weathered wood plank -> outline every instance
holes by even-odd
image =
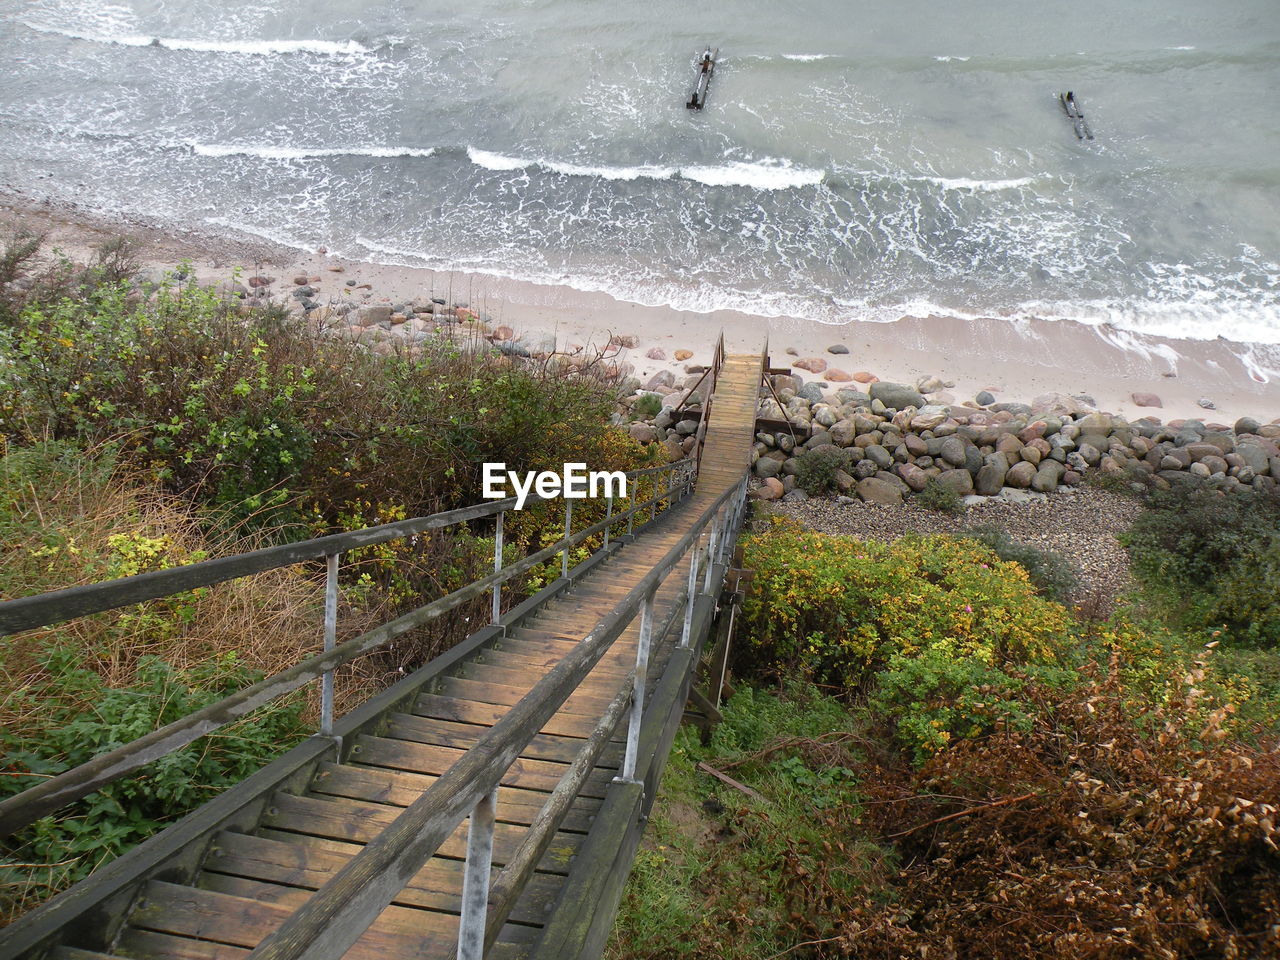
[[[528,693],[528,689],[493,683],[488,683],[465,678],[445,677],[439,681],[439,693],[443,695],[508,706],[514,706]],[[575,714],[598,718],[612,698],[612,692],[607,694],[575,693],[571,695],[557,713]]]
[[[487,727],[426,718],[405,714],[394,714],[389,718],[387,733],[392,738],[465,749],[474,744]],[[523,758],[549,760],[566,763],[572,762],[581,750],[583,742],[580,738],[561,737],[545,734],[536,734],[521,754]],[[599,766],[615,768],[621,763],[620,749],[606,750],[599,761]]]
[[[450,748],[375,737],[361,737],[353,749],[352,762],[440,776],[454,764],[466,751]],[[536,760],[516,759],[505,772],[500,781],[501,785],[523,787],[551,791],[567,769],[567,764]],[[585,790],[590,795],[603,797],[603,793],[594,793],[594,789],[612,777],[612,771],[597,770],[588,780]]]
[[[228,832],[218,836],[199,883],[207,889],[288,905],[295,905],[330,879],[350,857],[347,853],[320,847]],[[393,902],[402,905],[455,913],[459,911],[463,864],[458,861],[437,856],[429,861]],[[528,898],[512,916],[513,923],[540,925],[548,901],[555,895],[560,883],[555,875],[538,873],[531,878],[527,892]],[[262,887],[254,892],[237,892],[251,888],[237,886],[257,883]]]
[[[414,706],[415,715],[475,724],[486,726],[491,726],[509,710],[508,706],[460,699],[431,694],[419,696]],[[548,721],[542,728],[542,732],[559,736],[586,737],[589,733],[598,717],[587,714],[578,714],[562,711]]]

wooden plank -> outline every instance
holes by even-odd
[[[328,764],[317,775],[311,791],[317,794],[405,807],[415,800],[436,780],[435,776],[369,767]],[[527,826],[548,798],[548,792],[501,786],[498,791],[497,820]],[[589,828],[591,818],[600,803],[598,799],[580,796],[562,828],[580,833]]]
[[[226,832],[219,835],[207,861],[199,885],[221,892],[292,905],[306,896],[329,880],[350,858],[347,853],[294,842],[284,842],[264,837]],[[460,861],[437,857],[431,859],[393,901],[400,905],[458,913],[463,867]],[[556,875],[537,873],[531,879],[527,894],[530,900],[512,915],[513,922],[540,925],[546,902],[555,895],[560,883]],[[242,884],[261,883],[262,890],[237,893],[233,880]]]
[[[463,679],[470,679],[486,683],[494,683],[528,691],[547,671],[539,671],[524,667],[516,669],[488,663],[467,663],[454,670],[454,676]],[[602,669],[598,666],[591,671],[580,686],[579,690],[617,690],[625,671],[619,671],[620,664],[610,663]]]
[[[467,749],[474,744],[487,728],[474,725],[425,718],[404,714],[394,714],[389,718],[388,735],[392,738]],[[552,760],[565,763],[571,763],[582,749],[583,741],[579,738],[568,738],[538,733],[520,754],[523,758]],[[621,762],[620,750],[605,750],[599,766],[616,768]]]
[[[442,695],[513,707],[528,693],[527,689],[461,678],[447,677],[440,680],[438,692]],[[612,694],[575,693],[566,699],[558,712],[588,716],[598,718],[612,698]]]
[[[203,940],[197,940],[139,929],[128,929],[124,933],[116,950],[118,954],[138,960],[241,960],[249,954],[249,948]]]
[[[153,881],[145,888],[143,901],[131,917],[131,926],[156,932],[249,948],[255,947],[290,915],[292,910],[277,905],[194,888]],[[438,951],[449,945],[456,930],[456,920],[446,914],[400,907],[390,907],[381,914],[347,954],[347,958],[380,958],[421,955],[428,950]]]
[[[353,749],[352,761],[362,764],[436,775],[440,776],[462,757],[466,751],[451,748],[383,738],[361,737]],[[567,764],[539,760],[515,759],[499,781],[503,785],[551,791],[567,769]],[[593,792],[613,776],[612,771],[599,770],[590,777],[584,791],[593,796],[603,796],[602,792]]]
[[[507,713],[509,706],[454,698],[431,694],[426,694],[419,697],[415,703],[413,711],[416,715],[482,725],[491,726]],[[560,736],[587,737],[599,715],[576,714],[563,710],[544,724],[541,732]]]
[[[330,838],[295,833],[264,826],[260,831],[261,836],[279,842],[330,851],[352,857],[366,847],[362,844]],[[567,844],[553,846],[536,867],[541,873],[561,875],[565,874],[578,849],[576,845],[583,838],[576,834],[575,845]],[[452,858],[456,862],[460,862],[461,858]]]

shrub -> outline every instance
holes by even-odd
[[[993,550],[1002,560],[1019,564],[1026,570],[1032,582],[1043,595],[1058,602],[1065,603],[1079,587],[1078,575],[1072,563],[1055,551],[1038,548],[1015,540],[1002,528],[987,526],[976,528],[966,534]]]
[[[250,517],[260,526],[294,523],[300,533],[316,533],[359,517],[370,524],[396,508],[418,515],[479,498],[480,460],[505,460],[511,469],[540,469],[575,459],[595,463],[613,444],[608,419],[613,400],[607,384],[589,375],[495,355],[480,345],[441,340],[384,354],[266,310],[233,311],[209,290],[162,287],[145,301],[125,282],[98,284],[81,295],[23,309],[16,321],[0,334],[0,433],[23,445],[45,437],[93,439],[126,436],[123,456],[174,491],[218,508],[235,521]],[[630,466],[644,459],[638,445],[628,439]]]
[[[925,485],[916,495],[917,502],[924,508],[955,515],[963,513],[965,508],[961,494],[953,488],[940,482],[935,478],[930,478]]]
[[[6,897],[0,900],[0,921],[11,918],[32,900],[85,877],[97,867],[248,775],[308,732],[301,722],[302,699],[295,696],[149,764],[139,775],[123,778],[90,795],[70,812],[46,817],[5,840],[0,850],[0,870]],[[59,645],[41,657],[44,681],[18,692],[16,704],[11,698],[5,712],[24,713],[23,722],[0,727],[0,744],[15,775],[0,778],[0,795],[11,795],[79,765],[99,753],[132,740],[260,679],[228,653],[181,673],[154,656],[144,656],[137,665],[135,685],[125,688],[109,687],[99,674],[85,666],[86,651],[77,646]]]
[[[1191,489],[1178,488],[1154,495],[1122,540],[1129,549],[1134,572],[1158,605],[1176,622],[1192,628],[1223,627],[1231,639],[1273,646],[1280,638],[1280,604],[1277,600],[1274,579],[1280,560],[1280,496],[1248,490],[1231,494],[1199,487]]]
[[[880,959],[930,955],[943,943],[951,955],[969,957],[1059,956],[1071,960],[1111,957],[1262,957],[1280,950],[1280,855],[1276,816],[1280,809],[1280,764],[1274,751],[1258,751],[1231,741],[1223,727],[1229,705],[1202,702],[1201,670],[1193,670],[1169,704],[1148,708],[1136,724],[1115,671],[1070,690],[1030,683],[1023,695],[1034,706],[1029,723],[1005,726],[993,737],[956,743],[913,774],[894,766],[865,769],[861,788],[866,801],[855,816],[834,817],[828,844],[881,836],[888,860],[902,864],[878,890],[848,890],[823,882],[820,870],[800,876],[785,869],[793,857],[813,856],[805,841],[774,865],[797,921],[796,940],[823,941],[814,956]],[[1206,716],[1188,729],[1186,712]]]
[[[750,641],[738,648],[745,665],[789,675],[806,672],[819,682],[859,688],[896,653],[911,655],[943,643],[956,657],[976,657],[988,663],[1053,662],[1062,637],[1069,633],[1070,618],[1064,607],[1037,597],[1023,568],[1000,560],[993,551],[969,539],[905,537],[889,545],[815,533],[775,517],[765,530],[744,539],[744,564],[757,573],[743,609],[743,626]]]
[[[796,481],[798,486],[811,496],[823,496],[837,491],[839,487],[837,476],[840,471],[847,470],[849,465],[848,454],[837,448],[806,450],[796,458]]]
[[[640,396],[632,407],[632,419],[643,420],[651,419],[662,411],[662,400],[658,394],[646,393]]]

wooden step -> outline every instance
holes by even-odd
[[[451,748],[378,737],[360,736],[353,750],[352,761],[361,764],[440,776],[466,752]],[[552,791],[568,769],[567,764],[539,760],[517,759],[499,781],[504,785]],[[598,768],[588,775],[583,791],[589,795],[603,797],[603,790],[612,775]]]
[[[200,886],[205,889],[296,907],[337,873],[351,858],[345,853],[313,846],[224,831],[218,836],[203,869]],[[457,860],[434,856],[406,885],[393,902],[398,905],[423,908],[456,914],[460,911],[463,864]],[[546,905],[559,889],[560,882],[555,875],[535,873],[530,882],[528,899],[522,897],[511,918],[514,923],[540,924]]]
[[[325,763],[313,778],[311,793],[322,796],[330,796],[403,807],[418,799],[436,780],[436,776],[370,767]],[[499,821],[521,825],[530,825],[550,795],[544,791],[510,787],[499,787],[496,814]],[[578,797],[561,829],[584,832],[589,828],[600,801],[596,798]]]

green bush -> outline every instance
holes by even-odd
[[[234,521],[252,518],[256,526],[298,524],[300,533],[319,533],[334,526],[385,522],[391,509],[418,515],[480,498],[480,461],[505,461],[512,470],[536,470],[578,459],[602,470],[638,466],[645,458],[638,445],[608,425],[613,399],[607,384],[593,377],[504,358],[479,345],[442,339],[380,353],[269,309],[231,309],[208,289],[164,286],[145,299],[127,282],[97,284],[72,297],[24,307],[13,323],[0,329],[0,434],[19,445],[46,439],[123,437],[123,462],[144,469],[170,489],[217,509]]]
[[[806,450],[796,458],[796,481],[798,486],[810,496],[823,496],[834,492],[839,489],[837,474],[848,469],[849,463],[848,455],[842,450],[833,447],[825,449]]]
[[[1268,645],[1280,643],[1280,611],[1275,580],[1280,562],[1280,495],[1249,490],[1231,493],[1200,487],[1175,489],[1155,494],[1122,540],[1129,550],[1134,572],[1158,607],[1177,623],[1190,628],[1224,628],[1232,640]]]
[[[951,487],[940,482],[935,478],[930,478],[925,485],[915,496],[916,501],[924,508],[950,514],[957,515],[964,512],[963,498],[960,493]]]
[[[1002,560],[1017,563],[1026,570],[1032,582],[1042,595],[1058,602],[1065,603],[1079,587],[1079,579],[1075,567],[1064,557],[1055,551],[1038,548],[1013,539],[1005,529],[991,526],[977,527],[965,534],[993,549]]]
[[[99,790],[68,811],[46,817],[6,840],[0,850],[0,877],[4,877],[5,901],[0,903],[0,915],[9,916],[46,887],[58,888],[83,878],[99,866],[245,777],[307,733],[300,720],[303,700],[297,695],[147,765],[139,774],[123,778]],[[140,661],[135,686],[114,689],[83,663],[92,656],[76,646],[62,645],[48,652],[42,664],[46,680],[19,692],[5,707],[9,715],[26,713],[25,721],[0,728],[0,746],[14,775],[0,778],[0,796],[12,795],[169,723],[260,679],[229,653],[182,674],[154,656]]]
[[[642,420],[651,419],[662,411],[662,399],[658,394],[646,393],[639,397],[632,408],[633,419]]]
[[[815,533],[782,518],[772,518],[765,529],[744,539],[744,564],[756,574],[743,608],[743,626],[748,642],[737,647],[743,666],[784,676],[809,675],[816,681],[857,689],[897,653],[913,654],[930,647],[943,647],[955,658],[974,657],[992,663],[1052,662],[1071,622],[1066,609],[1037,596],[1024,570],[972,540],[943,537],[906,537],[890,544]]]

